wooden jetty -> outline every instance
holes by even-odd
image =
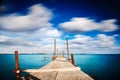
[[[21,80],[93,80],[91,77],[82,71],[81,71],[80,67],[77,67],[72,64],[65,58],[61,57],[57,57],[56,59],[43,67],[39,69],[28,69],[23,71],[25,72],[29,72],[29,74],[21,78]]]
[[[58,56],[57,52],[56,51],[56,38],[54,41],[54,51],[52,59],[53,61],[41,68],[37,69],[32,69],[20,70],[18,60],[18,51],[15,51],[15,56],[16,64],[15,64],[16,66],[14,71],[16,75],[16,79],[19,80],[95,80],[81,70],[80,67],[75,66],[74,57],[73,53],[72,55],[71,53],[71,59],[69,55],[68,39],[66,37],[66,42],[67,48],[68,58],[65,58],[64,55],[64,50],[63,52],[63,56]],[[30,73],[20,78],[20,72],[25,72]]]

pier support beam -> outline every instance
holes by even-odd
[[[62,52],[62,56],[64,57],[64,49]]]
[[[14,72],[16,75],[16,80],[20,80],[20,73],[19,64],[18,55],[18,51],[15,51],[15,68]]]
[[[54,54],[53,52],[52,60],[54,60],[58,57],[57,56],[56,52],[57,54],[56,49],[56,39],[54,39]]]
[[[68,60],[69,61],[70,61],[69,50],[68,41],[68,37],[66,37],[66,42],[67,48]]]
[[[74,59],[74,55],[72,53],[71,56],[72,64],[75,65]]]

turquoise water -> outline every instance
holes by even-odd
[[[118,54],[113,55],[107,54],[106,55],[100,54],[96,55],[98,54],[85,54],[80,55],[76,54],[75,56],[74,54],[75,60],[75,64],[80,67],[81,67],[82,71],[83,71],[92,77],[96,80],[120,80],[120,55]],[[47,58],[45,61],[44,58],[45,55],[31,54],[27,55],[29,54],[20,54],[19,57],[19,61],[20,69],[25,69],[40,68],[42,67],[51,61],[51,58]],[[15,73],[14,75],[13,71],[15,67],[15,62],[14,55],[12,54],[7,55],[3,54],[0,54],[0,80],[15,80]],[[47,57],[51,57],[53,55],[46,55]],[[21,76],[25,75],[27,73],[22,73]]]

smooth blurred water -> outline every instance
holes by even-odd
[[[42,55],[38,54],[40,55],[36,54],[19,54],[19,62],[20,68],[21,70],[26,69],[41,68],[42,67],[51,61],[51,58],[46,58],[48,59],[44,60],[44,56],[50,57],[53,55]],[[13,71],[15,68],[15,59],[13,54],[0,54],[0,80],[15,80],[16,78],[15,77],[15,73],[14,75]],[[20,75],[22,76],[25,74],[23,73]]]
[[[82,70],[88,74],[96,80],[120,80],[120,55],[118,54],[115,55],[114,53],[114,55],[110,54],[91,54],[93,55],[88,54],[86,55],[75,55],[75,57],[76,65],[80,66]]]
[[[74,55],[75,59],[75,64],[80,67],[81,67],[82,71],[83,71],[92,77],[96,80],[120,80],[120,54],[113,54],[115,55],[107,54],[86,54],[78,55],[80,54],[76,54]],[[46,58],[48,59],[44,60],[44,56],[50,57],[53,55],[49,55],[33,54],[20,54],[19,57],[19,61],[20,69],[25,69],[40,68],[42,67],[51,61],[51,58]],[[14,75],[13,71],[15,67],[15,59],[13,54],[0,54],[0,80],[15,80],[15,73]],[[22,73],[21,76],[25,75],[25,73]]]

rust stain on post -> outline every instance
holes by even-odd
[[[62,52],[62,56],[64,57],[64,49]]]
[[[75,65],[74,60],[74,55],[72,53],[71,56],[72,64]]]
[[[53,55],[52,60],[55,60],[57,56],[56,55],[56,39],[54,39],[54,51]]]
[[[58,48],[57,47],[57,53],[56,51],[57,54],[57,58],[59,56],[58,52]]]
[[[54,56],[56,56],[56,38],[54,41]]]
[[[70,62],[69,52],[68,41],[68,37],[66,37],[66,41],[67,49],[68,59]]]
[[[16,66],[17,71],[19,68],[18,57],[18,51],[15,51],[15,62],[16,64],[15,63]]]
[[[15,51],[15,71],[14,71],[16,75],[16,79],[19,80],[20,80],[20,73],[19,66],[18,55],[18,51]]]

